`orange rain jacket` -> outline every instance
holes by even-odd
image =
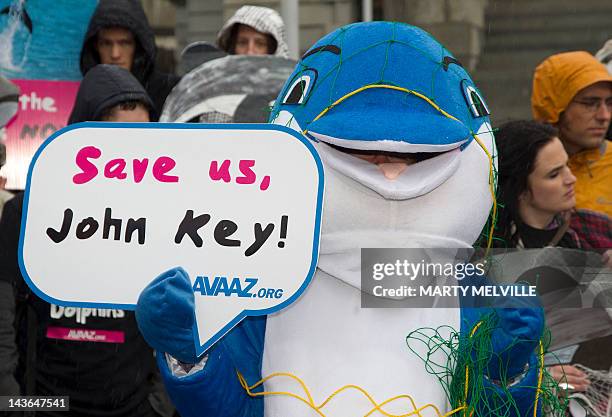
[[[602,81],[612,81],[612,77],[608,72],[605,66],[589,53],[584,51],[577,51],[553,55],[541,63],[536,69],[534,75],[531,102],[534,120],[551,124],[557,124],[561,114],[579,91],[595,83]],[[577,179],[576,188],[576,207],[602,212],[612,217],[612,146],[608,141],[604,141],[599,149],[590,149],[570,156],[569,165]]]

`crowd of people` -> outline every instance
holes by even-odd
[[[513,121],[500,126],[495,135],[498,154],[498,199],[500,206],[494,241],[496,246],[510,248],[540,248],[550,246],[598,251],[608,265],[612,267],[612,148],[610,130],[612,114],[612,45],[610,40],[596,57],[586,52],[567,52],[550,56],[535,69],[531,105],[534,120]],[[74,415],[113,416],[171,416],[174,412],[161,385],[152,350],[141,336],[133,312],[119,310],[66,308],[48,303],[34,295],[25,284],[18,265],[18,250],[23,192],[9,199],[0,181],[0,199],[4,204],[0,221],[0,395],[68,395]],[[155,68],[156,47],[153,34],[139,0],[101,0],[89,24],[81,53],[80,65],[83,77],[68,124],[86,121],[154,122],[159,119],[167,96],[179,80],[178,76],[161,72]],[[287,58],[289,54],[284,37],[284,25],[277,12],[263,7],[243,6],[224,25],[217,36],[217,47],[231,55],[274,55]],[[586,390],[590,381],[575,367],[558,365],[548,369],[558,381],[565,381],[578,391]],[[59,328],[92,329],[108,338],[104,342],[65,337]],[[5,161],[5,147],[0,143],[0,167]],[[358,155],[361,159],[375,164],[374,157]],[[39,415],[57,415],[53,411]]]

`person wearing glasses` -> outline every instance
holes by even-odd
[[[603,46],[594,56],[607,67],[609,73],[612,74],[612,39],[608,39]],[[606,137],[607,139],[612,141],[612,127],[608,129]]]
[[[604,65],[588,52],[578,51],[551,55],[535,69],[531,101],[532,112],[535,120],[555,126],[559,132],[559,137],[569,157],[568,165],[576,178],[576,208],[596,211],[612,216],[612,146],[605,139],[612,117],[612,78]]]

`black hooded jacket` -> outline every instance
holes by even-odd
[[[161,73],[155,69],[156,48],[154,35],[139,0],[100,0],[98,5],[90,21],[81,52],[80,63],[81,72],[84,76],[89,70],[100,63],[100,58],[96,48],[97,34],[102,29],[112,27],[120,27],[130,30],[135,37],[137,45],[131,71],[144,87],[153,101],[156,114],[152,120],[157,120],[161,112],[165,99],[179,79],[176,75]]]
[[[148,398],[153,389],[152,381],[156,371],[152,351],[140,334],[133,311],[64,307],[51,304],[38,297],[27,288],[18,265],[18,249],[24,194],[20,193],[5,205],[0,222],[0,285],[5,281],[14,286],[17,296],[17,346],[19,361],[16,374],[25,394],[46,396],[65,395],[70,397],[70,415],[98,417],[156,417]],[[122,102],[136,100],[152,105],[145,90],[130,72],[115,65],[98,65],[88,72],[81,83],[69,123],[100,120],[102,112]],[[36,415],[42,417],[63,417],[67,413],[59,411],[38,411]],[[0,378],[0,388],[4,387]],[[0,365],[0,377],[3,370]]]
[[[60,307],[44,301],[29,290],[20,272],[18,264],[18,245],[24,194],[20,193],[5,204],[0,224],[0,285],[4,279],[14,285],[17,301],[16,336],[19,361],[16,374],[25,395],[56,396],[70,396],[70,413],[58,411],[36,411],[38,417],[63,417],[67,415],[99,417],[155,417],[147,396],[153,389],[148,380],[155,371],[152,351],[139,333],[133,311]]]
[[[123,102],[130,101],[140,101],[146,104],[149,109],[154,111],[153,104],[147,93],[137,79],[128,71],[118,66],[101,64],[96,66],[87,73],[80,84],[74,106],[67,124],[71,124],[86,121],[99,121],[103,112]]]

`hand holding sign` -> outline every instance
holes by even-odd
[[[113,125],[100,123],[79,125],[58,132],[41,147],[30,168],[20,251],[21,266],[28,283],[40,297],[55,304],[99,308],[134,308],[139,295],[152,278],[180,264],[190,276],[196,314],[197,354],[202,353],[247,315],[262,315],[277,311],[295,300],[307,285],[314,272],[317,256],[323,181],[321,164],[311,144],[290,130],[270,125],[233,126],[229,125]]]
[[[166,352],[184,363],[194,363],[198,361],[194,342],[195,338],[194,327],[195,322],[194,311],[195,302],[191,283],[188,274],[181,268],[174,268],[163,273],[152,281],[140,295],[135,312],[139,328],[147,343],[159,352]]]

